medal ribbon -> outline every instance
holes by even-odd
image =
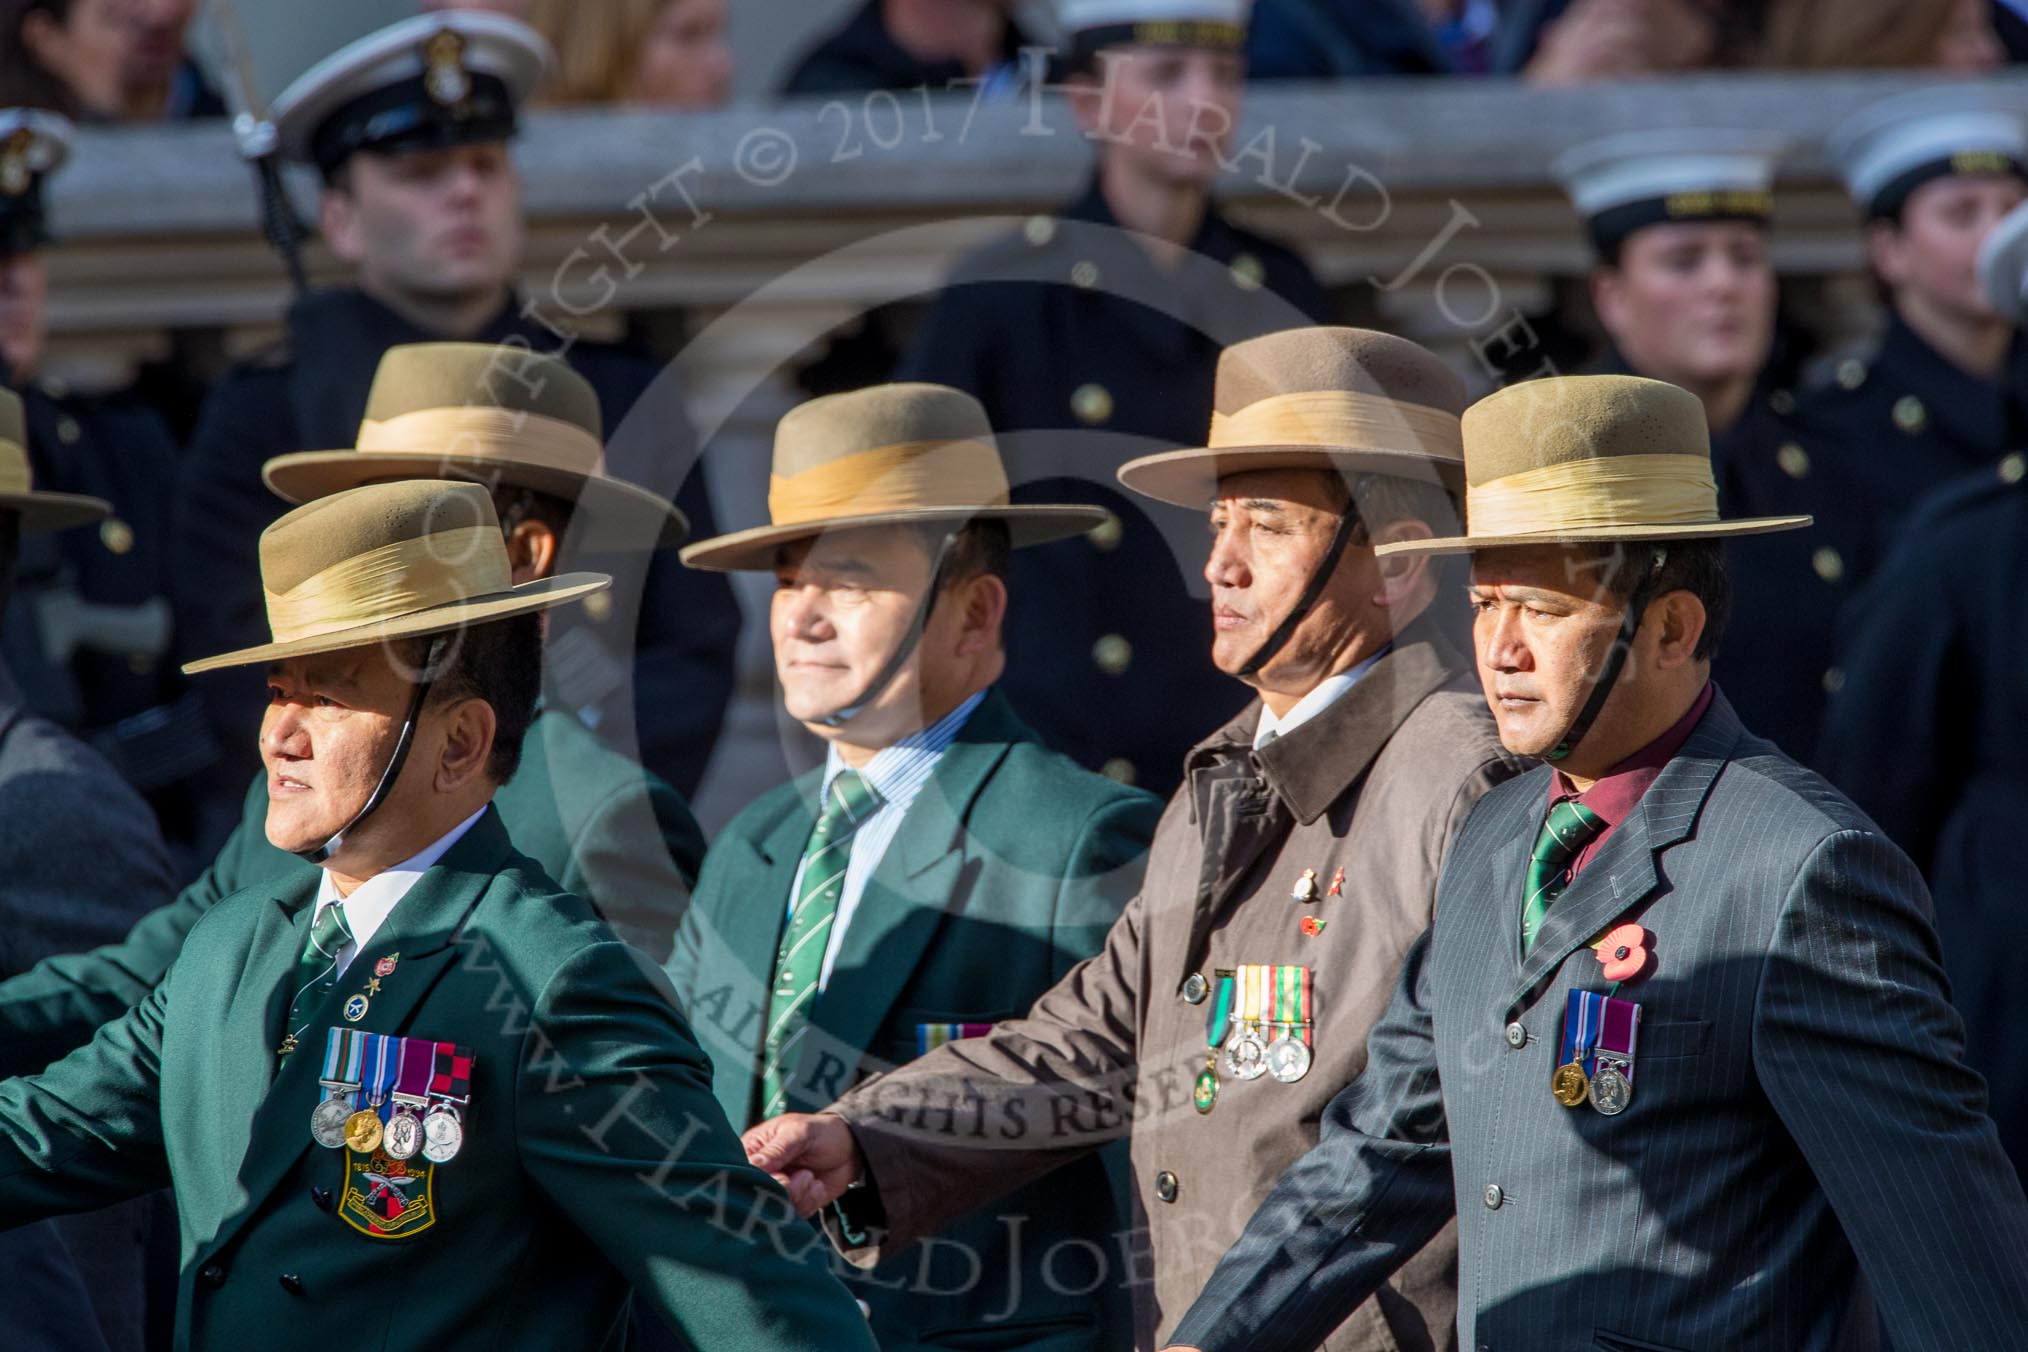
[[[426,1104],[434,1067],[435,1043],[411,1038],[401,1038],[399,1042],[399,1070],[394,1095],[395,1102],[416,1107]]]
[[[367,1053],[373,1064],[372,1076],[369,1086],[368,1105],[376,1111],[384,1125],[390,1119],[392,1110],[388,1097],[399,1071],[398,1044],[400,1040],[389,1035],[365,1034],[371,1044]]]
[[[1274,968],[1269,965],[1254,965],[1254,1023],[1261,1029],[1270,1029],[1274,1018]]]
[[[1225,1043],[1232,1016],[1236,982],[1236,974],[1230,971],[1222,971],[1217,974],[1217,991],[1207,1016],[1207,1044],[1215,1052]]]
[[[1641,1006],[1636,1002],[1603,997],[1598,997],[1603,1002],[1597,1039],[1597,1051],[1622,1059],[1621,1071],[1630,1086],[1634,1077],[1634,1058]]]
[[[1311,969],[1304,966],[1297,969],[1299,974],[1298,1009],[1302,1039],[1306,1045],[1310,1045],[1314,1023],[1312,981]]]
[[[336,1087],[341,1084],[340,1073],[346,1050],[345,1030],[334,1026],[327,1033],[327,1046],[321,1079],[324,1084]]]
[[[450,1043],[439,1042],[435,1044],[434,1066],[429,1088],[430,1098],[463,1105],[469,1099],[469,1081],[473,1057],[469,1050]]]
[[[949,1042],[987,1036],[995,1025],[988,1023],[933,1023],[917,1025],[918,1054],[923,1055]]]
[[[1600,1037],[1600,1013],[1606,998],[1597,993],[1574,989],[1569,992],[1562,1044],[1563,1050],[1558,1065],[1579,1064],[1588,1076],[1594,1072],[1592,1053]]]

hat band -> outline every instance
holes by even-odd
[[[24,448],[18,444],[7,440],[0,440],[0,494],[25,494],[32,491],[32,473]]]
[[[362,454],[392,454],[440,458],[447,462],[508,460],[590,477],[603,473],[603,451],[599,438],[577,424],[544,415],[517,410],[482,407],[447,407],[418,410],[384,420],[363,420],[355,449]]]
[[[1292,445],[1395,452],[1456,460],[1462,456],[1459,418],[1436,409],[1354,391],[1310,391],[1279,394],[1258,401],[1230,415],[1213,413],[1208,448],[1213,450],[1251,446]]]
[[[380,546],[327,567],[284,593],[266,591],[266,607],[274,643],[287,643],[358,627],[396,620],[419,612],[511,590],[513,576],[498,527],[487,525],[449,529]]]
[[[1591,529],[1708,524],[1718,520],[1716,487],[1707,455],[1656,453],[1570,461],[1527,470],[1466,489],[1467,538],[1580,532]]]
[[[769,513],[775,526],[801,525],[840,517],[940,509],[970,510],[1008,504],[1008,485],[996,448],[980,441],[914,441],[857,452],[792,476],[770,476]]]

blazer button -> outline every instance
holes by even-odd
[[[299,1276],[293,1273],[285,1273],[280,1275],[279,1282],[283,1289],[295,1295],[302,1295],[304,1290],[303,1284]]]
[[[206,1286],[216,1289],[222,1285],[226,1277],[226,1272],[222,1265],[213,1262],[207,1264],[200,1270],[199,1278]]]
[[[1200,1004],[1206,999],[1208,992],[1208,983],[1202,973],[1194,972],[1186,980],[1182,989],[1183,1000],[1192,1005]]]
[[[1497,1184],[1489,1184],[1486,1188],[1483,1195],[1484,1205],[1490,1210],[1497,1210],[1501,1208],[1505,1199],[1503,1189]]]
[[[1178,1194],[1178,1180],[1173,1173],[1165,1170],[1157,1174],[1155,1182],[1155,1189],[1158,1199],[1165,1203],[1174,1203]]]
[[[312,1187],[311,1192],[311,1200],[320,1210],[329,1211],[332,1206],[332,1198],[330,1190],[320,1187]]]
[[[1525,1047],[1528,1035],[1524,1025],[1518,1021],[1509,1023],[1504,1031],[1509,1047],[1519,1050]]]

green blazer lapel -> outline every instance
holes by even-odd
[[[830,980],[811,1012],[817,1036],[808,1038],[795,1083],[808,1084],[817,1069],[810,1059],[826,1049],[846,1058],[863,1055],[901,991],[923,959],[946,914],[962,895],[971,809],[978,794],[1005,757],[1012,742],[1033,739],[996,691],[974,712],[912,804],[868,884],[842,941]]]
[[[1533,948],[1521,963],[1517,985],[1508,1003],[1510,1015],[1572,953],[1597,937],[1615,920],[1652,897],[1664,884],[1659,855],[1693,835],[1701,808],[1740,735],[1740,723],[1719,695],[1684,745],[1642,797],[1633,814],[1612,833],[1598,853],[1550,908]],[[1517,857],[1525,859],[1541,820],[1537,817]],[[1517,924],[1511,932],[1518,937],[1519,882],[1512,890]]]
[[[514,854],[497,813],[489,810],[444,857],[422,876],[394,908],[366,949],[354,957],[329,998],[314,1012],[300,1049],[285,1060],[254,1115],[248,1147],[236,1172],[246,1203],[221,1226],[218,1241],[224,1244],[314,1145],[309,1133],[309,1116],[319,1100],[325,1029],[339,1022],[347,1001],[379,979],[380,993],[368,996],[366,1013],[349,1024],[375,1033],[402,1034],[419,1003],[460,954],[454,942],[472,910]],[[382,979],[374,976],[380,958],[398,954],[395,969]],[[298,952],[289,949],[274,982],[281,983]],[[256,953],[249,965],[260,968],[273,960],[266,953]],[[316,892],[312,881],[297,902],[298,908]],[[486,955],[475,952],[469,960],[483,964]],[[272,1064],[274,1046],[266,1049]],[[443,1040],[455,1039],[454,1028]]]
[[[290,980],[307,937],[310,907],[320,884],[316,876],[282,883],[255,909],[251,935],[234,985],[217,1006],[201,996],[179,992],[178,1003],[186,1008],[218,1010],[220,1082],[209,1088],[219,1109],[211,1138],[217,1150],[216,1175],[222,1177],[237,1176],[248,1158],[251,1122],[258,1112],[240,1116],[224,1110],[229,1106],[248,1107],[262,1104],[269,1096],[278,1064],[277,1051],[285,1019]],[[204,975],[193,968],[192,977]]]

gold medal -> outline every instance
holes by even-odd
[[[345,1142],[349,1149],[359,1154],[371,1154],[381,1143],[383,1128],[377,1111],[370,1107],[354,1112],[347,1120],[345,1126]]]
[[[1578,1107],[1586,1101],[1589,1090],[1588,1078],[1581,1064],[1575,1061],[1558,1067],[1552,1079],[1552,1092],[1559,1103],[1570,1108]]]
[[[1219,1090],[1219,1082],[1214,1066],[1216,1058],[1214,1055],[1196,1078],[1193,1093],[1193,1106],[1200,1115],[1210,1113],[1215,1105]]]

